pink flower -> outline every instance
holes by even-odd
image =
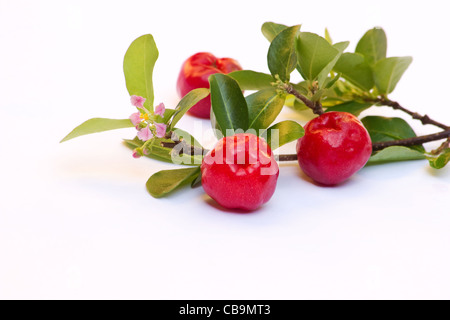
[[[131,103],[132,105],[138,108],[143,108],[144,102],[145,104],[146,99],[140,96],[133,95],[130,97]]]
[[[150,153],[150,152],[146,147],[143,151],[144,156],[145,155],[149,155]]]
[[[164,137],[166,133],[167,125],[165,124],[159,123],[155,123],[156,131],[156,135],[158,138],[162,138]]]
[[[155,115],[159,115],[159,116],[163,117],[165,112],[165,107],[164,103],[161,103],[157,106],[156,107],[154,113]]]
[[[141,157],[141,155],[135,150],[134,150],[132,155],[133,157],[133,158],[137,159]]]
[[[129,118],[134,126],[138,126],[141,123],[142,119],[140,118],[140,114],[138,111],[137,113],[133,113]]]
[[[150,126],[148,126],[138,131],[137,135],[140,140],[144,141],[144,142],[149,140],[153,138],[153,135],[149,127]]]

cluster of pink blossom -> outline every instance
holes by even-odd
[[[165,107],[163,103],[162,103],[155,107],[155,110],[152,112],[146,109],[144,106],[146,99],[140,96],[132,95],[131,100],[132,105],[138,109],[138,112],[134,113],[129,117],[131,121],[138,131],[137,136],[141,141],[146,142],[154,138],[155,137],[159,138],[163,138],[166,134],[167,125],[163,123],[157,123],[157,116],[163,117],[165,112]],[[147,151],[144,146],[144,148],[134,150],[133,157],[138,158],[147,153]]]

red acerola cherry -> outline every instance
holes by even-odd
[[[223,138],[217,144],[204,158],[201,166],[202,180],[202,185],[206,193],[223,207],[230,209],[239,209],[247,211],[253,211],[269,201],[274,194],[279,174],[279,168],[270,148],[264,140],[252,134],[239,134],[232,136]]]
[[[220,73],[227,74],[234,71],[241,70],[243,69],[236,60],[229,58],[217,58],[210,53],[202,52],[193,55],[185,61],[180,71],[177,83],[177,90],[180,96],[183,97],[192,90],[198,88],[209,88],[209,83],[208,79],[211,74]],[[209,96],[199,102],[187,112],[191,114],[191,115],[202,118],[209,119],[211,107],[210,97]]]
[[[321,184],[328,185],[336,185],[346,180],[359,170],[364,167],[371,155],[372,151],[372,143],[369,134],[361,122],[354,115],[344,112],[328,112],[310,121],[305,127],[305,135],[298,140],[297,147],[298,160],[303,172],[315,181]]]

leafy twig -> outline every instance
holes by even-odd
[[[304,103],[308,108],[312,109],[314,114],[321,115],[325,112],[324,111],[320,102],[316,101],[312,101],[297,91],[292,85],[287,83],[284,83],[279,87],[289,94],[291,94]]]

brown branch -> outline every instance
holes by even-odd
[[[310,100],[306,97],[299,93],[292,85],[287,83],[283,83],[282,88],[282,89],[288,93],[293,95],[298,99],[304,103],[308,108],[312,109],[313,113],[319,115],[323,115],[324,111],[320,102],[316,101],[316,102]]]
[[[389,100],[389,99],[382,97],[371,101],[374,102],[379,103],[383,105],[391,107],[395,110],[399,110],[404,112],[411,116],[414,119],[421,121],[423,125],[432,125],[436,126],[445,130],[450,129],[450,127],[443,124],[430,118],[428,115],[422,115],[416,112],[411,111],[405,108],[398,103],[399,102]]]
[[[441,146],[438,148],[432,151],[431,150],[431,154],[436,155],[438,155],[442,153],[445,149],[450,148],[450,138],[449,138],[444,142],[443,142]]]
[[[405,139],[377,142],[372,143],[372,148],[373,152],[378,151],[393,146],[406,146],[404,147],[422,145],[422,144],[443,139],[447,139],[440,148],[435,151],[438,155],[444,149],[449,147],[450,143],[450,128],[447,130],[432,134]],[[172,149],[176,148],[181,147],[180,154],[184,154],[185,148],[190,150],[188,154],[193,156],[206,154],[209,150],[195,146],[189,145],[182,140],[175,142],[161,142],[161,146]],[[299,160],[297,154],[284,154],[282,155],[277,155],[275,160],[282,162],[295,161]]]
[[[450,138],[450,129],[438,133],[422,136],[405,139],[400,140],[396,140],[381,142],[373,142],[372,147],[373,151],[379,151],[388,147],[395,146],[415,146],[434,141],[441,140],[446,138]],[[297,154],[287,154],[283,155],[279,155],[277,160],[282,162],[283,161],[297,161],[298,159]],[[443,144],[448,146],[450,140],[448,140]],[[446,148],[444,147],[441,151]]]
[[[280,162],[297,161],[298,159],[298,158],[297,154],[283,154],[281,155],[277,155],[275,156],[276,160]]]
[[[450,129],[433,134],[410,138],[406,139],[380,142],[373,143],[373,151],[378,151],[391,146],[415,146],[430,142],[435,141],[441,140],[450,137]]]

